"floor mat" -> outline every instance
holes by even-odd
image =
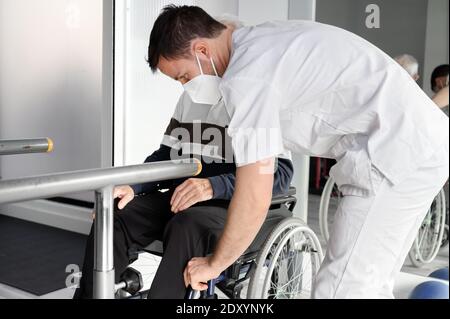
[[[66,270],[68,265],[77,265],[81,268],[87,236],[43,225],[0,215],[0,283],[40,296],[62,289],[66,288],[66,280],[69,274]]]

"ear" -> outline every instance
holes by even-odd
[[[195,54],[197,54],[201,60],[202,58],[209,61],[210,56],[210,52],[208,43],[200,39],[195,39],[197,40],[193,40],[191,46],[192,53],[195,57]]]

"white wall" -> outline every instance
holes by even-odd
[[[39,137],[51,137],[55,143],[55,149],[52,154],[3,157],[0,165],[2,178],[6,179],[32,175],[102,167],[102,111],[103,77],[102,60],[103,9],[102,0],[0,0],[0,139],[13,139]],[[91,195],[81,196],[73,196],[82,199],[92,199]]]
[[[182,92],[182,86],[178,83],[161,74],[152,74],[145,60],[147,53],[149,37],[154,22],[165,5],[172,4],[200,5],[211,15],[218,16],[225,13],[237,15],[239,9],[238,0],[227,1],[215,0],[160,0],[156,1],[138,0],[129,1],[123,0],[116,0],[116,62],[115,109],[115,148],[114,161],[116,166],[142,163],[146,157],[159,147],[164,132],[172,115],[179,97]]]
[[[287,20],[290,5],[298,6],[304,8],[304,4],[308,5],[312,2],[309,0],[290,0],[292,1],[284,0],[194,0],[194,4],[200,6],[212,16],[219,16],[225,14],[229,14],[237,16],[247,25],[256,25],[271,20]]]
[[[202,8],[207,12],[213,17],[218,16],[225,14],[229,14],[237,16],[239,15],[239,0],[194,0],[194,4]]]
[[[262,23],[267,21],[274,20],[288,20],[288,13],[289,5],[287,0],[240,0],[239,3],[239,18],[247,25],[254,25]]]
[[[435,67],[442,64],[449,64],[449,0],[429,0],[428,5],[426,38],[425,51],[424,76],[424,83],[423,88],[431,97],[433,94],[430,85],[431,74]]]
[[[289,19],[292,20],[315,20],[316,18],[316,0],[289,0]]]
[[[153,74],[145,60],[147,56],[147,52],[149,37],[154,22],[164,6],[172,3],[177,4],[192,4],[192,1],[178,1],[160,0],[156,1],[140,0],[127,1],[123,0],[116,0],[116,81],[115,92],[116,96],[115,103],[115,154],[114,158],[116,166],[138,164],[143,162],[154,150],[158,149],[166,128],[173,113],[178,99],[182,92],[182,86],[178,83],[161,74]]]

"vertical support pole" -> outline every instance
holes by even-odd
[[[294,210],[294,215],[303,220],[306,224],[308,221],[308,209],[309,187],[310,160],[310,157],[298,154],[292,154],[294,167],[294,176],[292,184],[296,187],[297,191],[297,204]]]
[[[109,186],[95,192],[96,206],[96,214],[94,222],[94,278],[94,299],[114,299],[115,291],[115,274],[114,269],[113,246],[114,212],[113,186]]]

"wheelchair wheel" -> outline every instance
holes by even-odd
[[[409,257],[412,263],[416,267],[420,267],[425,264],[431,263],[437,255],[441,246],[445,230],[446,209],[445,194],[443,190],[441,191],[434,200],[420,228],[413,245],[409,253]]]
[[[330,176],[325,186],[321,197],[319,209],[319,225],[321,233],[326,242],[329,240],[329,226],[331,226],[334,220],[334,217],[340,202],[342,198],[342,195],[339,190],[333,179]]]
[[[311,293],[313,282],[321,264],[323,256],[321,246],[317,237],[311,229],[302,221],[296,218],[288,218],[281,222],[272,232],[256,259],[256,265],[250,277],[250,281],[247,296],[248,299],[310,299]]]

